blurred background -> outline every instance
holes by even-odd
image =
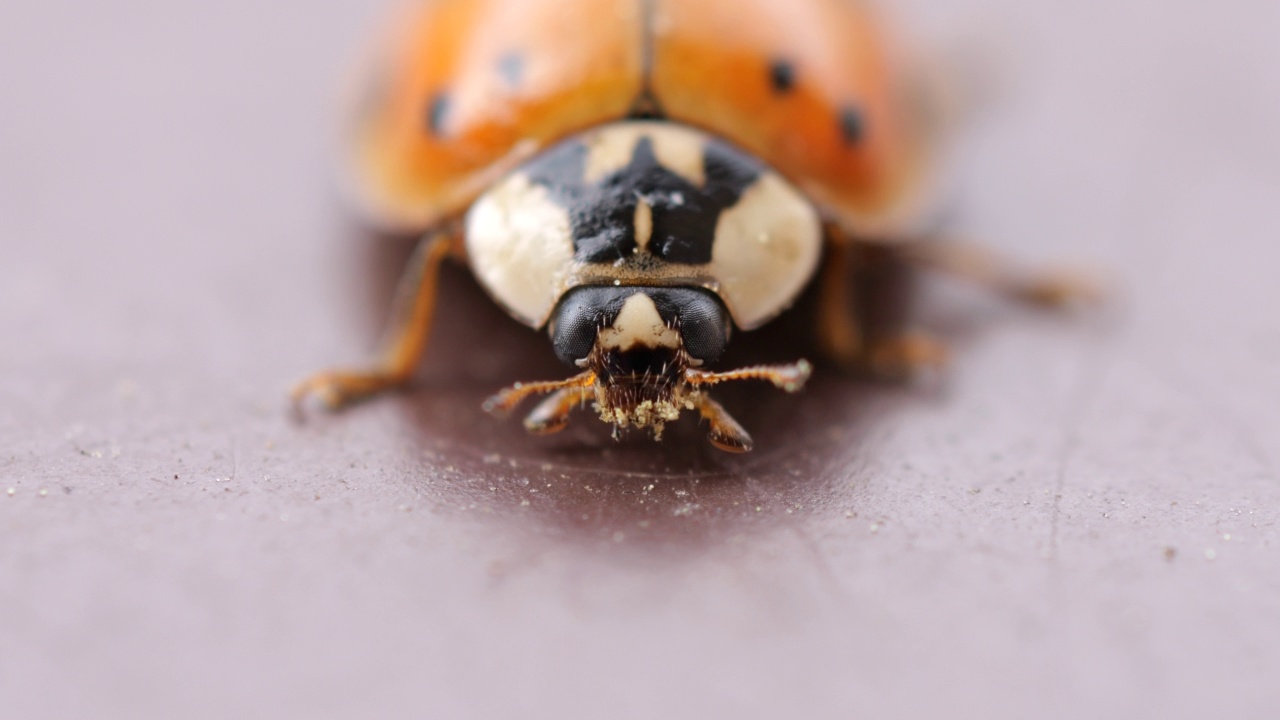
[[[0,620],[0,706],[5,717],[739,716],[1272,717],[1280,703],[1280,532],[1280,319],[1280,49],[1280,5],[1270,2],[907,0],[883,4],[903,40],[950,65],[995,69],[982,106],[957,137],[947,199],[951,227],[1029,263],[1065,260],[1105,268],[1118,292],[1106,310],[1066,318],[1010,307],[947,278],[926,278],[919,323],[952,341],[956,356],[945,380],[915,388],[875,387],[822,372],[801,397],[754,391],[725,401],[757,438],[757,452],[741,458],[716,453],[690,421],[657,446],[640,439],[615,444],[598,422],[581,422],[549,441],[483,415],[480,400],[509,381],[562,374],[544,337],[507,320],[460,269],[446,273],[437,338],[415,393],[295,424],[285,410],[284,389],[306,372],[373,352],[408,243],[369,236],[334,190],[335,147],[344,79],[389,14],[379,3],[6,0],[0,8]],[[801,345],[803,329],[784,321],[741,350],[742,358]]]

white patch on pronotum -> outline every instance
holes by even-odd
[[[544,323],[564,289],[565,275],[572,262],[574,251],[571,220],[568,211],[550,199],[545,187],[531,182],[526,175],[517,173],[498,184],[475,203],[466,218],[466,246],[469,264],[485,289],[516,318],[529,326],[538,327]]]
[[[652,298],[643,293],[637,293],[627,298],[611,327],[601,330],[597,338],[597,344],[603,349],[627,350],[637,345],[652,347],[678,347],[680,343],[679,333],[663,321]]]
[[[644,197],[638,198],[634,220],[634,235],[637,251],[647,251],[653,230],[653,223],[652,208]]]
[[[738,326],[745,331],[760,326],[787,308],[801,292],[816,271],[821,256],[822,230],[818,215],[812,204],[791,185],[775,173],[766,172],[744,192],[738,203],[721,213],[716,230],[710,273],[720,281],[722,294]]]
[[[697,187],[703,187],[706,181],[704,163],[704,135],[689,129],[662,123],[649,123],[649,135],[652,139],[655,153],[659,163]]]
[[[705,182],[703,135],[693,130],[665,123],[648,121],[621,122],[604,127],[583,138],[588,150],[583,180],[588,183],[595,183],[630,164],[637,145],[642,138],[647,137],[651,140],[655,157],[662,166],[700,188]]]

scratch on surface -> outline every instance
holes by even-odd
[[[1112,352],[1104,352],[1093,362],[1085,363],[1081,369],[1072,394],[1076,399],[1066,415],[1061,449],[1059,453],[1052,503],[1048,560],[1057,561],[1059,545],[1059,533],[1062,499],[1070,466],[1079,448],[1079,433],[1082,422],[1097,401],[1103,385],[1103,380],[1113,363]]]
[[[238,436],[233,435],[231,439],[231,469],[229,477],[229,481],[235,482],[238,466],[238,453],[239,443]]]

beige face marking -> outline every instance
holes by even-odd
[[[601,330],[597,337],[597,344],[600,348],[608,350],[627,350],[637,345],[652,347],[678,347],[681,341],[679,334],[674,328],[668,327],[662,319],[652,298],[643,293],[636,293],[626,300],[611,327]]]
[[[466,218],[466,246],[469,264],[483,286],[517,319],[533,327],[541,325],[564,290],[567,273],[573,265],[574,250],[569,213],[550,198],[545,187],[531,183],[525,175],[517,173],[500,183],[476,202]]]
[[[605,127],[585,139],[588,149],[584,178],[589,183],[597,182],[606,176],[624,168],[631,162],[636,146],[643,137],[650,138],[658,162],[694,185],[701,187],[705,182],[702,136],[695,131],[666,123],[641,121],[622,123]]]

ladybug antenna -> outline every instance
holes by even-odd
[[[482,406],[484,410],[499,417],[506,417],[522,402],[531,395],[555,393],[591,388],[596,382],[595,372],[588,371],[561,381],[533,382],[518,382],[487,399]]]
[[[770,366],[753,366],[725,372],[712,372],[691,368],[684,370],[684,382],[694,386],[708,386],[737,380],[766,380],[785,392],[794,393],[801,389],[812,373],[812,364],[803,359],[791,364]]]

